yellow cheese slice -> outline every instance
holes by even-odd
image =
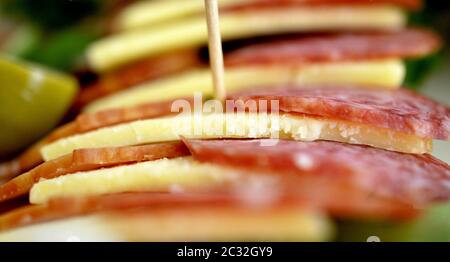
[[[258,113],[234,113],[188,114],[184,113],[176,116],[138,121],[101,129],[61,139],[45,146],[41,150],[43,158],[47,161],[71,153],[74,149],[123,146],[144,144],[178,140],[180,136],[191,138],[281,138],[305,141],[326,140],[357,144],[362,144],[407,153],[426,153],[431,151],[431,140],[386,129],[334,119],[319,119],[307,116],[256,114]]]
[[[405,25],[406,17],[400,8],[386,6],[376,7],[353,6],[355,7],[289,8],[279,8],[271,10],[259,10],[254,12],[226,13],[222,15],[220,24],[223,40],[229,40],[266,35],[286,33],[320,31],[353,30],[393,30],[401,28]],[[135,61],[145,57],[149,57],[179,49],[200,47],[207,43],[207,30],[204,16],[199,16],[162,26],[138,29],[117,34],[98,41],[91,46],[87,53],[88,62],[95,71],[104,72]]]
[[[126,217],[126,213],[113,220],[115,227],[135,241],[149,240],[154,241],[186,240],[197,241],[269,241],[322,241],[331,240],[334,232],[333,227],[329,220],[317,213],[298,208],[288,208],[274,211],[268,210],[249,209],[243,210],[230,208],[217,207],[206,210],[196,210],[181,212],[172,211],[153,215],[145,214],[135,215],[129,221]],[[145,232],[156,232],[151,235]],[[131,222],[132,226],[127,226]]]
[[[300,85],[317,84],[356,84],[363,86],[374,86],[391,89],[399,87],[403,82],[406,70],[402,61],[394,59],[390,60],[356,62],[326,63],[305,65],[300,67],[289,66],[259,67],[240,67],[227,69],[225,76],[226,87],[228,92],[239,91],[258,86],[273,86],[292,83]],[[129,107],[140,104],[191,96],[196,92],[201,92],[205,98],[213,96],[212,78],[209,69],[202,69],[187,72],[160,80],[148,82],[97,100],[88,105],[84,110],[88,112],[94,112],[112,108]]]
[[[34,185],[30,192],[30,202],[34,204],[42,204],[55,197],[69,197],[92,196],[107,194],[130,192],[161,192],[216,185],[228,181],[233,181],[239,177],[239,173],[229,171],[229,170],[211,165],[203,164],[194,161],[189,157],[186,158],[164,159],[110,168],[77,173],[48,180],[44,180]]]
[[[99,214],[76,218],[72,218],[25,227],[0,233],[0,242],[32,242],[41,241],[50,242],[134,241],[330,241],[334,235],[334,225],[328,218],[316,212],[295,208],[283,210],[273,213],[255,210],[242,211],[217,208],[212,208],[207,211],[201,210],[193,210],[185,212],[175,210],[168,212],[132,214],[125,213]]]
[[[204,8],[204,0],[153,0],[151,1],[139,1],[128,6],[122,11],[118,15],[113,22],[115,30],[129,30],[171,21],[188,17],[188,16],[197,15],[203,12]],[[238,4],[250,3],[255,0],[218,0],[220,7],[226,7]]]

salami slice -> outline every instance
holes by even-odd
[[[393,5],[397,6],[402,7],[409,10],[416,11],[421,9],[423,5],[421,0],[379,0],[375,1],[371,0],[255,0],[245,3],[237,4],[229,7],[224,10],[252,10],[260,8],[272,8],[282,6],[326,6],[330,5],[331,6],[342,5],[346,6],[351,5],[351,6],[368,5]]]
[[[153,103],[148,103],[128,108],[124,108],[110,109],[93,113],[87,113],[79,115],[76,119],[77,133],[82,133],[100,128],[143,119],[147,119],[165,116],[175,113],[171,109],[174,100],[170,100]],[[194,98],[181,98],[189,103],[193,106]],[[64,137],[68,137],[65,134],[64,136],[54,137],[58,139]]]
[[[175,142],[171,143],[167,143],[138,146],[111,148],[85,149],[75,150],[72,154],[61,157],[52,161],[48,161],[0,186],[0,202],[6,201],[28,193],[33,185],[42,179],[49,179],[81,171],[85,171],[114,166],[159,159],[164,158],[171,158],[189,155],[187,148],[181,142]]]
[[[349,189],[356,188],[366,192],[366,198],[380,196],[405,202],[417,207],[423,206],[436,201],[445,201],[450,199],[450,166],[428,155],[419,155],[405,154],[368,147],[323,141],[315,142],[298,142],[280,140],[275,146],[262,146],[261,141],[255,140],[242,141],[237,140],[209,141],[195,140],[186,142],[194,158],[200,161],[265,172],[273,172],[285,176],[291,175],[310,178],[320,181],[327,181],[322,185],[347,185]],[[346,201],[355,201],[352,197]],[[322,191],[325,195],[329,189]]]
[[[302,64],[314,62],[349,61],[375,59],[400,58],[415,58],[425,56],[438,50],[441,45],[441,41],[438,36],[431,32],[423,29],[406,29],[395,32],[350,33],[336,34],[329,34],[310,36],[301,35],[273,41],[250,45],[231,53],[226,56],[226,63],[228,66],[251,65],[284,64]]]
[[[0,231],[21,226],[98,212],[111,211],[143,210],[174,209],[185,208],[189,209],[213,207],[233,207],[248,210],[269,209],[273,212],[285,208],[299,208],[307,210],[325,210],[336,217],[355,218],[409,219],[415,217],[419,210],[402,202],[372,197],[362,197],[344,187],[333,187],[334,190],[327,191],[328,187],[311,186],[312,184],[298,184],[302,194],[292,197],[285,195],[272,199],[266,199],[263,205],[250,202],[241,195],[227,191],[224,187],[217,191],[182,193],[131,193],[107,195],[84,198],[66,198],[54,199],[44,205],[38,205],[23,207],[0,216]]]
[[[425,138],[448,140],[450,132],[450,109],[443,105],[407,89],[390,90],[366,89],[360,89],[350,86],[330,87],[308,86],[300,87],[291,86],[281,87],[277,90],[258,91],[232,96],[231,99],[247,101],[254,100],[279,101],[279,107],[282,112],[304,114],[343,120],[385,128]]]

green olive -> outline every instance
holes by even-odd
[[[34,142],[55,127],[69,108],[78,89],[77,81],[71,76],[60,73],[54,71],[40,66],[17,60],[13,58],[4,56],[0,56],[0,157],[4,157],[10,154],[15,153]]]

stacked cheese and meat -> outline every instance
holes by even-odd
[[[362,88],[395,89],[401,86],[407,73],[404,60],[419,59],[434,54],[441,45],[440,39],[433,33],[424,29],[407,27],[408,12],[420,10],[422,4],[420,0],[384,0],[380,1],[364,0],[221,0],[221,30],[225,42],[226,84],[229,93],[250,89],[256,86],[273,86],[291,84],[302,86],[307,85],[352,84]],[[180,98],[191,98],[194,93],[200,92],[205,100],[211,98],[213,93],[212,79],[207,60],[207,31],[202,0],[156,0],[150,1],[139,1],[127,7],[113,19],[113,32],[91,46],[86,55],[90,68],[99,75],[99,80],[86,86],[80,94],[75,106],[85,113],[78,117],[75,123],[58,130],[19,157],[16,161],[0,166],[0,177],[12,177],[29,170],[42,162],[40,151],[42,145],[66,136],[120,123],[166,115],[170,110],[171,101]],[[146,105],[160,102],[161,106]]]
[[[440,46],[440,39],[426,29],[406,28],[406,11],[420,9],[420,0],[355,1],[347,0],[270,0],[221,1],[221,28],[226,48],[226,84],[230,108],[225,112],[174,111],[174,105],[210,107],[218,103],[201,101],[212,97],[212,80],[203,52],[207,39],[202,0],[139,2],[125,9],[115,20],[113,34],[95,43],[86,54],[91,67],[101,75],[100,80],[82,92],[77,104],[85,109],[74,121],[62,126],[11,163],[3,165],[2,176],[18,176],[0,186],[0,202],[7,203],[29,193],[29,205],[0,215],[0,240],[64,240],[74,235],[83,240],[297,240],[314,241],[331,240],[335,236],[332,219],[407,220],[418,216],[430,205],[450,199],[450,166],[431,156],[433,139],[450,140],[450,108],[401,87],[405,76],[404,59],[419,58],[434,53]],[[199,102],[195,93],[203,94]]]

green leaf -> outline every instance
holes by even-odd
[[[24,58],[29,60],[62,70],[68,70],[72,69],[79,59],[84,53],[88,45],[97,37],[95,33],[80,29],[69,29],[55,34],[48,39],[47,41],[43,42],[25,55]]]
[[[437,53],[432,55],[421,59],[415,60],[408,60],[404,63],[406,63],[407,73],[404,85],[407,87],[414,89],[419,89],[424,83],[427,78],[441,63],[443,55],[441,51]]]

